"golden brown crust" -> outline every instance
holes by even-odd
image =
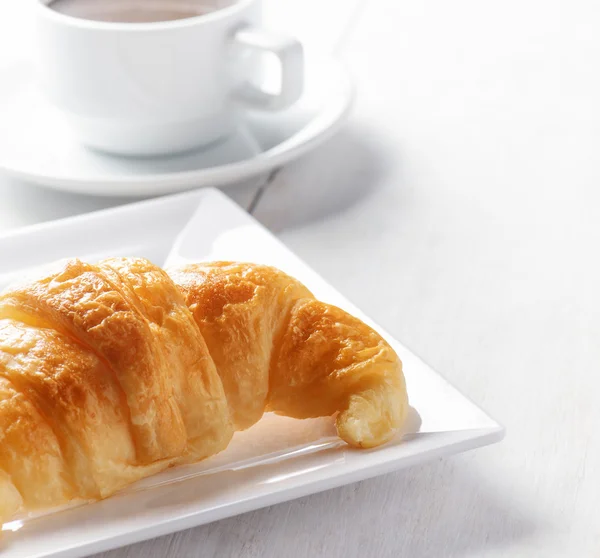
[[[8,499],[13,506],[23,497],[32,507],[41,507],[67,501],[75,496],[70,473],[65,470],[65,463],[58,440],[48,423],[26,396],[12,382],[0,376],[0,469],[7,487],[9,478],[14,487],[14,497],[2,499],[0,501]]]
[[[247,428],[259,420],[266,409],[297,418],[336,415],[339,436],[356,447],[371,447],[387,441],[404,421],[408,404],[400,360],[389,346],[374,330],[342,310],[318,301],[301,283],[272,267],[228,262],[191,265],[166,272],[143,259],[116,258],[92,265],[74,259],[45,278],[12,288],[0,296],[0,520],[19,510],[62,505],[72,499],[102,499],[132,482],[178,463],[197,461],[225,449],[235,430]]]
[[[337,420],[338,432],[345,441],[357,447],[373,447],[387,441],[404,421],[408,408],[408,404],[400,360],[388,344],[370,327],[337,307],[315,300],[305,299],[297,302],[292,311],[280,344],[274,348],[269,397],[269,409],[281,414],[297,418],[306,418],[330,415],[342,411]],[[384,401],[386,393],[392,396],[392,401]]]
[[[224,386],[232,418],[237,429],[245,429],[257,422],[264,412],[269,390],[269,371],[274,338],[293,303],[301,297],[313,297],[303,285],[278,270],[269,267],[242,263],[219,262],[187,266],[170,272],[170,276],[185,294],[185,299],[206,342]]]
[[[55,437],[63,470],[61,477],[69,480],[73,492],[85,499],[96,499],[104,493],[110,493],[124,485],[117,477],[121,466],[135,463],[135,453],[131,435],[131,427],[123,394],[103,363],[91,353],[56,331],[35,328],[10,320],[0,320],[0,376],[9,381],[32,406]],[[30,467],[36,467],[35,454]]]
[[[180,455],[185,443],[185,430],[172,398],[173,387],[167,384],[160,362],[160,354],[153,340],[148,322],[125,298],[122,292],[113,284],[96,267],[73,259],[58,273],[11,291],[0,300],[1,315],[12,317],[12,309],[20,313],[20,319],[24,319],[23,314],[52,325],[58,331],[74,339],[106,362],[115,375],[127,399],[138,457],[145,463]]]
[[[172,389],[186,431],[187,449],[179,455],[187,455],[193,461],[207,457],[224,449],[230,441],[234,431],[228,410],[222,383],[205,341],[186,304],[182,293],[164,271],[146,260],[137,258],[106,259],[98,267],[121,288],[130,303],[135,306],[146,319],[152,332],[154,345],[160,351],[161,367],[166,373],[165,383]]]

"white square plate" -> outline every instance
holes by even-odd
[[[304,282],[319,299],[338,305],[371,324],[387,338],[403,360],[413,415],[406,433],[396,441],[375,450],[353,450],[340,443],[333,433],[330,419],[299,421],[268,415],[249,431],[237,434],[228,450],[200,464],[172,470],[142,482],[108,500],[31,520],[6,524],[0,540],[0,555],[4,558],[82,556],[148,539],[353,482],[435,458],[499,441],[504,429],[352,305],[245,212],[217,190],[204,190],[147,201],[19,230],[0,237],[0,287],[39,266],[63,258],[76,256],[92,261],[112,255],[144,256],[161,265],[164,261],[242,260],[275,265]]]

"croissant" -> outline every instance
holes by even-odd
[[[0,295],[0,524],[17,513],[64,505],[75,500],[103,499],[133,482],[177,464],[196,462],[225,449],[236,431],[251,427],[267,410],[298,419],[334,415],[339,436],[353,447],[370,448],[390,440],[406,418],[408,403],[401,362],[389,345],[371,328],[340,309],[318,301],[301,283],[275,268],[253,264],[221,262],[192,265],[165,271],[144,259],[108,259],[95,265],[72,259],[44,278],[12,287]]]

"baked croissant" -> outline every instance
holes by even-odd
[[[173,465],[201,460],[226,448],[236,430],[246,429],[258,421],[266,410],[296,418],[336,415],[338,435],[353,447],[374,447],[389,440],[405,420],[408,404],[400,360],[387,343],[371,328],[342,310],[316,300],[303,285],[274,267],[227,262],[191,265],[166,272],[145,259],[107,259],[96,266],[73,259],[46,277],[12,288],[0,295],[0,524],[16,513],[64,505],[74,500],[103,499],[129,484]]]

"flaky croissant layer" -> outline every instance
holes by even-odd
[[[408,403],[400,360],[390,346],[370,327],[336,307],[317,301],[302,284],[277,269],[259,265],[223,262],[192,265],[165,271],[144,259],[108,259],[94,266],[74,259],[41,279],[13,287],[0,296],[0,524],[17,512],[64,505],[75,499],[102,499],[133,482],[176,464],[194,462],[226,449],[235,431],[251,427],[267,410],[298,419],[336,414],[337,432],[350,446],[373,447],[388,441],[405,421]]]

